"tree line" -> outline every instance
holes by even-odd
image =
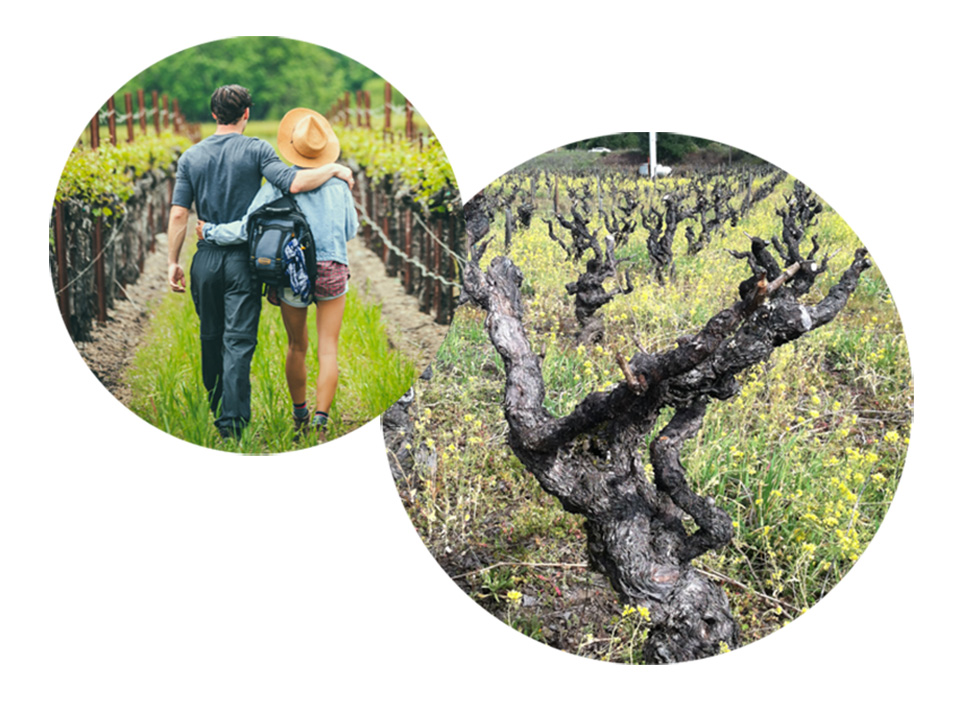
[[[310,43],[278,37],[249,36],[224,39],[191,47],[159,61],[132,78],[118,93],[155,90],[178,98],[181,113],[191,122],[210,121],[209,97],[216,87],[226,84],[241,84],[251,91],[253,102],[252,119],[280,119],[291,107],[307,106],[323,113],[346,92],[369,91],[374,106],[382,102],[384,79],[363,65],[339,53]],[[404,101],[402,96],[395,89],[391,100],[395,103]]]
[[[689,154],[706,149],[719,153],[734,160],[747,159],[756,159],[750,153],[706,139],[687,135],[664,132],[657,132],[657,150],[658,162],[680,162]],[[595,137],[567,144],[565,149],[586,150],[603,147],[613,150],[627,150],[634,149],[641,152],[645,155],[649,152],[650,138],[649,132],[627,132]]]

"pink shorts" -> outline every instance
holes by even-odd
[[[314,287],[314,301],[328,301],[343,296],[348,291],[349,269],[347,265],[332,261],[319,261],[317,265],[317,276]],[[268,299],[272,304],[279,305],[279,301],[298,308],[306,308],[309,304],[296,295],[289,287],[279,289],[275,297],[271,299],[272,295],[268,294]]]
[[[332,300],[342,296],[348,291],[348,282],[350,275],[348,265],[332,261],[318,261],[317,266],[317,274],[314,291],[315,300],[320,301]]]

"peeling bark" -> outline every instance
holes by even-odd
[[[650,663],[677,662],[705,657],[739,644],[738,630],[722,588],[693,569],[692,561],[706,551],[724,547],[734,535],[730,517],[710,499],[691,491],[680,456],[682,445],[697,434],[710,401],[732,398],[739,391],[736,374],[767,359],[776,347],[834,319],[856,287],[860,274],[871,265],[864,250],[859,250],[847,270],[819,303],[802,304],[798,299],[823,271],[806,259],[780,265],[764,241],[756,240],[744,257],[755,274],[741,284],[740,299],[711,318],[700,331],[680,341],[675,348],[653,354],[640,352],[619,360],[625,379],[611,390],[589,394],[567,416],[555,417],[544,408],[545,391],[539,356],[533,352],[524,330],[520,270],[505,256],[497,256],[484,272],[474,260],[464,268],[464,288],[487,314],[485,323],[489,338],[504,362],[506,378],[503,403],[510,447],[546,491],[557,498],[566,510],[585,516],[590,564],[606,575],[624,603],[649,608],[653,624],[643,654]],[[647,461],[653,467],[652,479],[646,472],[642,448],[662,411],[672,409],[672,417],[650,444]],[[788,258],[800,253],[796,238],[783,237]],[[683,522],[686,517],[696,526],[689,534]],[[467,226],[474,225],[468,204]],[[471,235],[471,243],[484,236]]]

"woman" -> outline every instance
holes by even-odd
[[[339,178],[332,178],[315,190],[297,194],[294,198],[307,220],[316,245],[317,274],[311,299],[304,300],[289,288],[282,288],[275,298],[268,296],[271,303],[279,304],[288,341],[285,372],[293,407],[293,423],[298,432],[309,425],[317,432],[321,440],[325,439],[330,407],[338,384],[338,344],[348,286],[349,273],[346,243],[356,235],[359,222],[349,185]],[[282,156],[297,168],[314,168],[334,162],[340,156],[339,140],[324,116],[310,109],[298,108],[290,111],[282,119],[278,129],[277,149]],[[198,232],[202,239],[221,244],[246,241],[246,220],[255,209],[280,197],[282,193],[267,181],[255,196],[242,220],[218,225],[199,223]],[[306,396],[306,356],[308,345],[307,309],[311,300],[317,304],[316,320],[319,370],[316,382],[314,415],[311,419]]]

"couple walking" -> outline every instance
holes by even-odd
[[[250,364],[257,342],[257,331],[262,299],[259,285],[250,271],[246,229],[247,218],[254,209],[287,193],[296,195],[297,205],[308,221],[316,244],[317,276],[310,299],[304,300],[287,287],[267,299],[280,307],[288,341],[285,372],[293,408],[293,424],[298,431],[312,426],[323,439],[338,378],[337,350],[349,275],[345,243],[356,235],[358,222],[351,192],[354,177],[347,167],[333,163],[339,157],[339,141],[324,116],[300,107],[285,114],[278,129],[278,150],[295,167],[286,166],[267,142],[242,135],[250,116],[250,91],[236,84],[218,88],[211,97],[211,111],[218,124],[216,133],[185,151],[179,160],[168,229],[168,281],[173,292],[186,292],[185,272],[179,262],[191,204],[196,204],[198,240],[190,271],[190,290],[200,322],[202,377],[221,437],[238,439],[251,418]],[[315,301],[319,365],[313,417],[307,405],[306,353],[309,348],[307,306]]]

